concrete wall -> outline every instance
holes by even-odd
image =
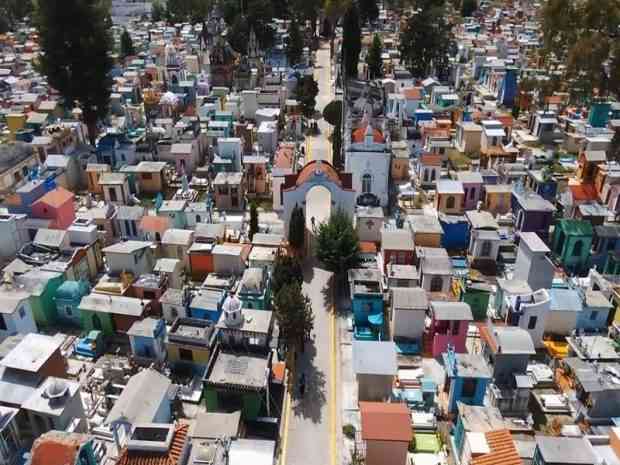
[[[393,376],[360,374],[356,375],[358,386],[358,401],[375,401],[379,402],[386,401],[390,398],[392,392]]]
[[[554,334],[555,335],[566,336],[570,335],[572,331],[576,329],[577,325],[577,318],[580,312],[575,311],[559,310],[556,311],[550,310],[547,315],[545,323],[545,332]]]
[[[24,300],[15,312],[11,314],[4,314],[0,315],[5,320],[6,330],[0,330],[0,341],[10,335],[17,334],[23,334],[36,333],[38,330],[34,318],[30,303],[26,300]],[[20,309],[23,309],[23,317],[20,313]]]
[[[407,461],[408,443],[400,441],[384,441],[370,440],[366,442],[366,465],[406,465]]]
[[[425,327],[425,320],[426,314],[424,310],[414,310],[408,309],[406,310],[395,308],[392,312],[390,324],[393,338],[401,338],[421,340]]]
[[[522,280],[528,283],[532,290],[545,289],[550,289],[554,275],[554,266],[544,253],[532,253],[525,244],[520,244],[515,265],[514,279]]]

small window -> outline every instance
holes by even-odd
[[[0,330],[7,330],[7,327],[6,322],[4,316],[5,315],[0,315]]]
[[[65,314],[70,317],[73,316],[73,310],[71,306],[70,305],[66,305],[65,308]]]
[[[138,256],[136,255],[134,255],[134,264],[137,265],[138,263]]]
[[[537,316],[532,316],[529,318],[528,325],[528,329],[533,330],[531,329],[535,329],[537,322]]]
[[[589,320],[590,319],[592,321],[597,320],[598,314],[600,312],[596,311],[591,311]]]
[[[177,309],[174,307],[172,307],[171,310],[171,315],[172,319],[176,319],[178,316],[179,315]]]
[[[572,256],[580,256],[582,252],[583,246],[583,242],[580,240],[579,240],[575,242],[573,248]]]
[[[179,348],[179,358],[184,361],[194,362],[193,361],[193,352],[190,350],[182,348]]]
[[[484,241],[481,248],[481,256],[484,257],[488,257],[491,255],[492,243],[489,241]]]
[[[448,196],[446,200],[446,208],[449,209],[453,209],[455,206],[455,198],[452,196]]]
[[[154,291],[150,290],[146,290],[144,291],[143,292],[143,299],[148,300],[152,300],[156,299],[156,294]]]
[[[196,223],[200,223],[201,221],[201,217],[200,215],[196,215]]]
[[[24,307],[20,307],[19,311],[19,315],[20,319],[21,319],[25,318],[26,314]]]
[[[443,288],[443,280],[441,276],[436,275],[431,278],[430,288],[430,292],[441,292]]]

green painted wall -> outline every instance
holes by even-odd
[[[262,398],[259,393],[251,392],[238,394],[241,400],[242,406],[242,414],[244,419],[253,420],[258,417],[262,403]],[[219,402],[217,389],[208,385],[204,389],[204,394],[206,409],[209,412],[219,411]]]
[[[470,305],[475,321],[482,321],[486,320],[487,316],[487,310],[489,302],[490,296],[489,292],[468,289],[470,290],[465,290],[462,301]]]
[[[81,309],[80,310],[82,326],[85,332],[97,329],[101,329],[105,335],[110,336],[114,334],[114,327],[112,319],[110,314],[90,311]],[[94,321],[96,315],[101,323],[101,328],[96,327]]]
[[[58,277],[50,279],[47,282],[44,291],[39,295],[31,295],[30,300],[34,318],[39,328],[53,326],[57,320],[57,315],[56,306],[54,298],[57,290],[64,281],[64,277],[60,274]]]
[[[204,396],[205,394],[205,398],[206,408],[208,412],[214,412],[218,410],[218,400],[217,393],[216,389],[211,386],[206,386]]]
[[[260,396],[256,393],[247,393],[243,395],[243,415],[245,419],[252,420],[256,419],[258,415],[260,410],[261,404]]]

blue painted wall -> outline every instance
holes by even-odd
[[[441,215],[439,219],[443,230],[444,231],[441,242],[441,246],[446,249],[452,250],[467,249],[469,245],[469,225],[465,218],[458,222],[450,221],[449,222],[442,220]]]
[[[607,327],[607,320],[609,315],[610,309],[590,308],[584,307],[583,311],[579,312],[577,319],[577,329],[582,329],[588,331],[606,329]]]
[[[356,326],[368,326],[368,316],[372,314],[379,314],[383,312],[384,308],[382,296],[364,295],[354,295],[352,302],[352,307]]]
[[[449,412],[456,412],[457,408],[457,400],[468,405],[479,406],[483,406],[487,386],[490,382],[490,378],[476,378],[476,389],[473,397],[462,397],[462,390],[465,378],[457,377],[451,381],[449,403]]]

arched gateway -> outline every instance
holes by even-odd
[[[352,217],[354,212],[356,193],[352,188],[352,178],[350,173],[338,173],[330,163],[320,160],[310,161],[299,173],[286,176],[282,187],[283,203],[283,217],[285,224],[285,234],[288,235],[288,229],[290,218],[295,205],[301,206],[308,217],[307,200],[307,194],[315,187],[320,186],[328,190],[331,198],[330,205],[325,205],[326,209],[332,212],[336,210],[341,209]],[[314,205],[311,210],[315,211],[318,207]]]

